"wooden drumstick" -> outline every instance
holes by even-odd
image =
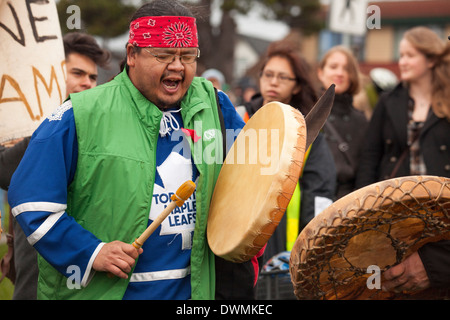
[[[177,190],[175,194],[171,196],[171,200],[172,200],[169,204],[147,228],[132,244],[137,250],[141,248],[144,243],[148,238],[156,229],[163,221],[173,210],[176,206],[181,207],[187,199],[191,196],[194,191],[196,186],[194,182],[188,180],[181,185]],[[108,277],[110,278],[114,277],[113,273],[108,273]]]
[[[172,201],[169,204],[148,227],[141,235],[141,236],[134,241],[132,245],[137,249],[141,248],[144,243],[148,238],[156,229],[170,213],[174,210],[176,206],[181,207],[188,198],[192,195],[194,191],[196,186],[194,182],[188,180],[179,187],[174,195],[170,196]]]

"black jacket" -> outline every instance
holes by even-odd
[[[335,161],[337,177],[335,200],[340,198],[355,190],[355,184],[356,174],[362,147],[363,147],[365,134],[368,126],[368,121],[363,113],[353,107],[353,97],[349,94],[336,94],[331,112],[323,131]]]
[[[393,90],[381,96],[372,116],[357,176],[357,187],[363,187],[372,183],[388,179],[403,151],[408,148],[407,139],[408,104],[410,100],[407,88],[400,84]],[[450,177],[450,122],[444,118],[438,118],[431,109],[419,136],[420,149],[424,159],[428,175]],[[445,240],[439,242],[426,244],[418,250],[420,256],[428,275],[432,288],[450,288],[450,241]],[[410,175],[410,169],[409,156],[402,163],[396,175],[397,177]]]
[[[356,183],[358,188],[383,180],[388,179],[403,151],[408,148],[407,141],[408,104],[410,100],[407,89],[400,83],[394,90],[381,96],[374,110],[366,137],[365,144],[358,170]],[[439,118],[431,110],[419,136],[420,149],[427,169],[427,174],[445,177],[450,177],[450,122],[444,118]],[[406,157],[397,171],[396,177],[410,175],[409,157]]]

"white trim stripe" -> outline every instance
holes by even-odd
[[[180,279],[188,276],[191,272],[190,266],[184,269],[177,269],[161,271],[153,272],[137,273],[133,273],[130,279],[130,282],[139,282],[152,281],[167,280]]]
[[[84,287],[86,287],[89,283],[95,274],[96,271],[92,268],[93,264],[93,263],[99,252],[103,247],[106,244],[103,242],[99,244],[94,252],[91,257],[86,268],[86,269],[85,273],[81,282],[81,286]]]
[[[21,214],[22,213],[32,211],[42,211],[55,213],[66,210],[67,206],[66,204],[55,203],[49,202],[28,202],[19,205],[13,208],[12,211],[13,216],[15,217]]]
[[[28,242],[32,245],[33,245],[39,241],[53,226],[65,212],[66,211],[59,211],[61,212],[54,213],[48,216],[46,220],[30,235],[27,238]]]

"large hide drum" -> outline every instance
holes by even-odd
[[[208,221],[207,234],[208,242],[211,249],[216,255],[233,262],[244,262],[256,255],[264,246],[272,235],[284,214],[296,186],[303,163],[306,138],[306,127],[303,115],[297,110],[287,105],[276,102],[272,102],[264,106],[253,115],[237,137],[225,160],[217,181],[211,203]]]
[[[313,219],[301,232],[291,252],[290,271],[295,294],[298,299],[385,299],[436,298],[438,293],[432,290],[427,290],[413,294],[405,292],[400,294],[387,293],[367,283],[378,267],[382,285],[382,272],[399,263],[427,243],[450,238],[450,179],[431,176],[410,176],[387,180],[364,187],[338,200]]]

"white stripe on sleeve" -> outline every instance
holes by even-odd
[[[27,237],[28,242],[32,245],[33,245],[41,239],[53,226],[65,212],[66,211],[59,211],[61,212],[53,213],[49,216],[47,218],[32,234]]]
[[[19,205],[13,208],[12,211],[13,216],[15,217],[19,215],[24,212],[35,211],[40,211],[56,213],[61,211],[65,211],[68,205],[64,204],[48,202],[28,202]]]

